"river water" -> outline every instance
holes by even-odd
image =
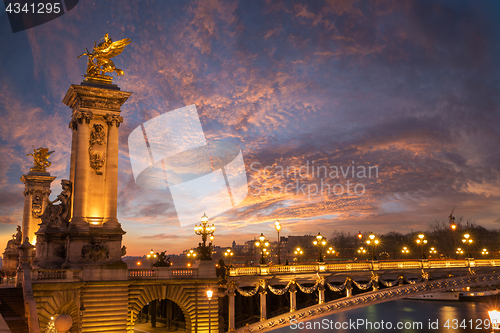
[[[499,309],[495,301],[483,302],[457,302],[410,300],[398,300],[364,307],[328,316],[308,322],[298,323],[274,331],[275,333],[322,332],[389,332],[422,333],[427,332],[431,333],[444,332],[454,333],[463,332],[481,332],[486,333],[491,331],[487,310]]]

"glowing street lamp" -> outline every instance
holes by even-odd
[[[404,246],[406,247],[403,247],[402,251],[401,251],[404,257],[406,257],[409,253],[410,252],[408,248],[409,247]]]
[[[190,259],[190,264],[189,266],[191,267],[193,263],[193,260],[196,259],[197,254],[195,250],[191,249],[190,249],[187,254],[187,258],[188,256],[191,260]]]
[[[364,256],[366,253],[366,249],[365,249],[362,247],[360,247],[357,251],[357,252],[361,257],[365,257]]]
[[[211,252],[212,244],[211,242],[207,248],[206,242],[209,237],[207,236],[213,236],[214,232],[216,228],[215,228],[214,224],[207,226],[208,218],[205,213],[201,219],[201,224],[194,227],[195,235],[202,235],[202,243],[199,244],[199,248],[200,260],[211,260]],[[213,238],[211,237],[211,241]]]
[[[489,254],[489,253],[486,248],[484,248],[481,253],[483,257]]]
[[[224,255],[230,264],[231,260],[231,259],[234,254],[231,249],[227,249],[225,253],[224,254]]]
[[[147,258],[150,259],[150,265],[152,268],[153,264],[153,258],[154,260],[157,256],[154,252],[152,248],[151,251],[147,254]]]
[[[369,238],[366,242],[367,245],[372,247],[372,260],[377,260],[377,259],[375,255],[375,248],[380,242],[373,233],[369,233],[371,234],[367,237]]]
[[[280,238],[279,234],[281,229],[282,228],[280,223],[278,219],[275,223],[275,228],[278,234],[278,265],[281,265],[280,250]]]
[[[431,247],[429,251],[430,254],[436,254],[437,252],[434,247]]]
[[[209,303],[209,333],[211,332],[211,300],[213,295],[213,291],[211,290],[207,290],[206,293]]]
[[[363,236],[360,230],[357,236],[359,240],[361,240]]]
[[[265,259],[265,255],[268,255],[267,249],[269,246],[270,245],[263,234],[262,232],[261,235],[259,237],[259,241],[257,241],[255,242],[255,246],[261,249],[261,256],[260,263],[261,265],[265,265],[266,263]]]
[[[319,248],[318,255],[318,262],[323,262],[322,248],[325,246],[326,246],[327,242],[325,238],[319,233],[318,234],[316,237],[316,240],[313,241],[313,244]]]
[[[295,255],[299,257],[299,263],[301,260],[303,252],[304,253],[302,249],[299,247],[298,246],[294,252]]]
[[[494,311],[488,311],[488,314],[490,318],[490,322],[493,330],[499,330],[500,328],[500,312],[496,310],[492,310]]]
[[[420,247],[421,245],[421,259],[426,259],[424,251],[424,245],[427,244],[427,240],[425,239],[425,235],[421,233],[420,235],[419,233],[417,240],[416,238],[416,242]]]
[[[464,252],[461,248],[457,248],[456,254],[459,254],[460,255],[464,253]]]
[[[334,251],[333,247],[329,247],[326,252],[327,252],[328,255],[332,255],[335,254],[335,249]]]
[[[472,257],[470,251],[470,245],[471,245],[473,241],[471,237],[470,238],[470,234],[467,233],[463,235],[464,239],[463,237],[462,242],[466,245],[467,249],[467,254],[468,258],[470,258]]]

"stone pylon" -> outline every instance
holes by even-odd
[[[33,167],[28,174],[22,176],[20,180],[25,184],[24,197],[23,221],[22,228],[22,234],[23,238],[28,237],[30,243],[34,245],[36,242],[36,237],[35,233],[38,229],[38,226],[41,222],[41,216],[47,204],[47,201],[51,192],[50,187],[56,177],[52,177],[48,171],[36,170]]]
[[[72,131],[70,178],[66,183],[70,189],[64,197],[71,197],[67,208],[52,208],[52,218],[49,209],[45,218],[48,222],[43,222],[37,236],[43,241],[42,250],[37,252],[38,268],[69,268],[98,266],[105,267],[110,265],[117,268],[127,268],[121,260],[122,252],[121,238],[125,233],[117,219],[118,138],[118,129],[123,120],[120,115],[121,107],[132,93],[122,91],[115,85],[83,82],[79,85],[71,85],[62,102],[72,109],[72,116],[69,126]],[[53,216],[64,210],[69,216],[64,219]]]

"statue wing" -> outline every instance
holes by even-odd
[[[118,55],[121,54],[124,48],[131,43],[131,40],[127,38],[128,39],[124,39],[114,42],[113,42],[105,49],[100,52],[100,57],[105,58],[109,59]]]

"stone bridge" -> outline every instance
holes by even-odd
[[[201,262],[197,267],[187,268],[123,269],[122,268],[37,270],[26,270],[25,275],[29,274],[41,333],[51,324],[53,316],[64,313],[71,315],[74,324],[70,332],[77,332],[80,326],[82,332],[116,332],[133,331],[137,316],[142,307],[154,300],[169,299],[178,305],[185,315],[185,332],[203,332],[216,333],[226,331],[262,332],[289,325],[291,320],[304,321],[351,309],[419,294],[478,285],[486,285],[500,282],[500,260],[470,260],[397,261],[279,266],[237,267],[229,269],[225,280],[215,277],[215,264],[211,261]],[[235,325],[235,315],[242,310],[238,305],[237,298],[258,298],[259,318],[246,324]],[[267,308],[269,296],[288,298],[289,304],[271,319]],[[316,297],[314,305],[297,302],[298,291]],[[206,290],[214,290],[214,298],[209,302]],[[29,284],[25,283],[25,298],[29,298]],[[334,299],[328,295],[337,294]]]

